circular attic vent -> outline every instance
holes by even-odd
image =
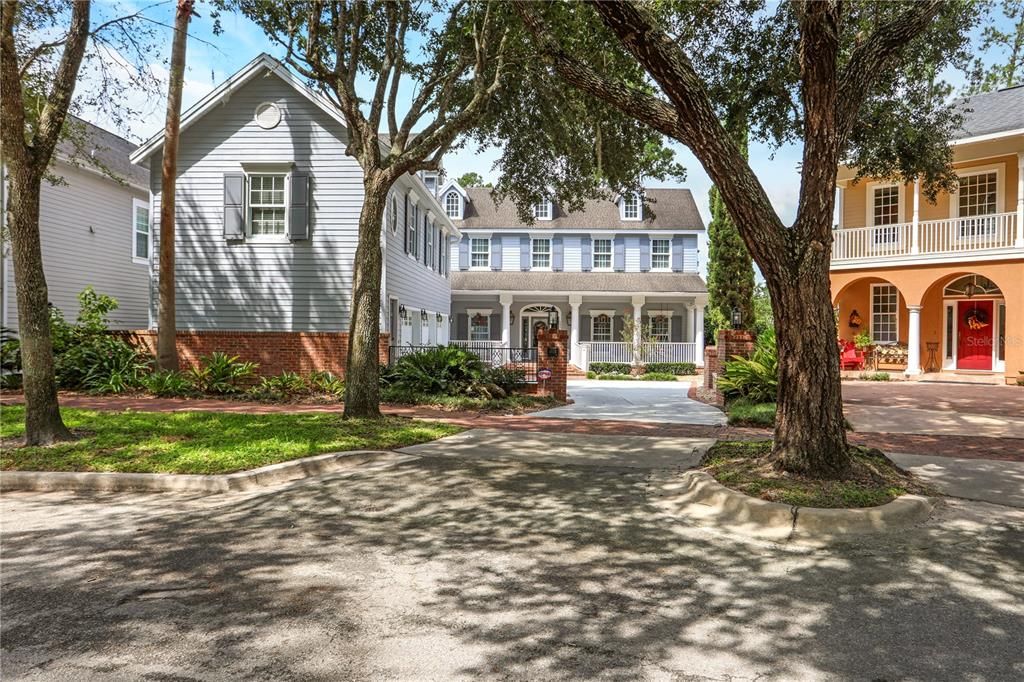
[[[256,108],[255,115],[255,121],[262,129],[273,129],[280,123],[282,116],[281,110],[275,103],[263,103]]]

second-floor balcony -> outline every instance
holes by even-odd
[[[979,216],[838,229],[833,232],[832,261],[834,265],[948,257],[952,260],[1005,252],[1013,256],[1017,250],[1024,257],[1024,234],[1015,211]]]

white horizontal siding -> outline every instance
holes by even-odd
[[[578,272],[582,270],[581,241],[581,237],[563,237],[563,269],[568,272]]]
[[[502,247],[502,270],[509,271],[520,271],[521,267],[521,239],[520,235],[502,235],[500,237],[496,235],[492,239],[501,239]]]
[[[628,236],[625,239],[625,272],[640,272],[640,237]]]

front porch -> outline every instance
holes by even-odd
[[[451,323],[451,343],[487,352],[491,349],[531,349],[536,347],[538,331],[551,328],[570,331],[570,364],[584,371],[594,362],[632,363],[638,361],[644,364],[656,362],[691,363],[698,367],[703,367],[704,346],[703,331],[705,298],[701,296],[614,293],[587,295],[558,292],[517,293],[453,295]]]

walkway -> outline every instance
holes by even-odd
[[[598,381],[588,380],[568,381],[569,394],[574,404],[535,413],[534,417],[578,419],[590,419],[718,426],[725,424],[725,415],[718,409],[687,397],[691,382]]]

